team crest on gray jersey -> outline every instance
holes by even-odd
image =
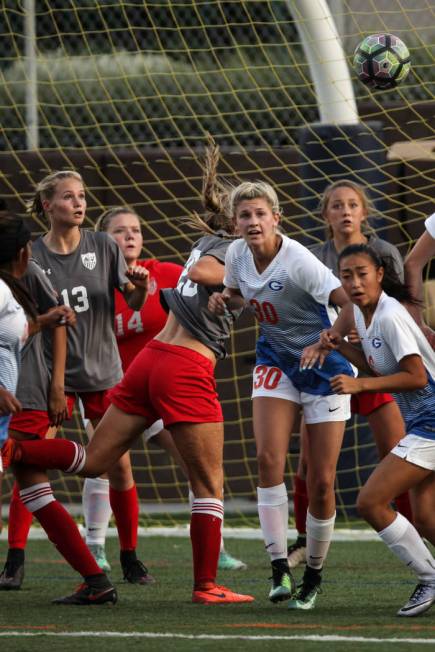
[[[95,252],[87,252],[89,253],[81,254],[81,256],[82,262],[85,267],[90,270],[92,270],[95,268],[97,261]]]

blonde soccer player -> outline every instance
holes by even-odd
[[[330,387],[329,378],[340,372],[352,375],[351,365],[339,354],[333,355],[322,371],[300,370],[300,357],[305,346],[317,340],[321,330],[332,323],[332,305],[341,306],[349,303],[339,281],[327,267],[302,245],[281,233],[279,227],[281,213],[276,192],[269,184],[262,182],[243,182],[231,192],[230,210],[241,238],[232,243],[228,250],[225,263],[224,292],[212,294],[209,306],[215,314],[224,314],[235,305],[244,304],[254,313],[259,326],[253,382],[253,419],[259,473],[258,510],[266,549],[272,564],[272,585],[268,598],[273,602],[288,600],[290,609],[313,609],[320,589],[323,568],[327,555],[335,523],[335,501],[334,484],[337,461],[343,438],[345,421],[350,417],[349,397],[337,395]],[[287,558],[288,498],[284,475],[290,433],[302,407],[307,430],[308,487],[309,503],[307,521],[307,564],[301,584],[295,592]]]

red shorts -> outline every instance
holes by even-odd
[[[91,420],[101,419],[110,404],[109,395],[110,390],[101,390],[94,392],[75,392],[77,393],[67,392],[66,394],[68,405],[69,416],[71,417],[74,404],[77,397],[80,398],[84,408],[84,417]]]
[[[47,411],[38,410],[24,409],[23,411],[12,416],[9,426],[10,430],[14,430],[20,432],[34,435],[41,439],[45,438],[46,433],[50,426],[49,417]]]
[[[126,413],[141,415],[147,420],[147,427],[161,418],[166,426],[180,422],[203,423],[215,423],[223,421],[222,410],[218,398],[212,362],[200,353],[185,347],[166,344],[153,339],[139,353],[129,367],[123,379],[110,393],[110,402]]]
[[[394,399],[392,395],[388,393],[380,393],[362,392],[351,397],[351,412],[354,414],[358,414],[362,416],[367,416],[380,407],[394,401]]]

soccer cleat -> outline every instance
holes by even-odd
[[[0,590],[6,591],[7,590],[20,590],[24,577],[24,555],[19,560],[10,555],[10,551],[8,552],[8,558],[0,575]]]
[[[408,601],[397,613],[398,616],[407,617],[411,617],[419,615],[428,610],[435,602],[435,584],[419,583],[416,587]]]
[[[110,572],[111,567],[106,557],[106,554],[104,546],[99,544],[88,544],[88,548],[95,559],[100,569],[105,572]]]
[[[269,600],[274,603],[277,603],[291,598],[295,589],[295,582],[286,563],[281,563],[279,564],[272,562],[272,587],[269,593]]]
[[[234,557],[229,553],[224,550],[222,550],[219,555],[218,564],[218,570],[246,570],[248,566],[244,562]]]
[[[255,600],[253,596],[236,593],[225,587],[220,585],[213,585],[209,588],[193,590],[192,595],[192,603],[209,604],[218,604],[241,603],[253,602]]]
[[[288,548],[287,556],[289,568],[292,569],[297,567],[297,566],[306,562],[306,538],[304,537],[298,536],[295,542],[291,545]]]
[[[104,586],[93,586],[85,582],[78,586],[76,590],[73,594],[52,600],[52,604],[71,605],[94,605],[107,603],[111,603],[115,604],[117,601],[117,593],[115,587],[107,580]]]
[[[122,567],[124,575],[124,580],[132,584],[145,585],[155,583],[155,578],[148,572],[147,568],[140,560],[137,559],[122,563]]]
[[[319,572],[317,576],[313,576],[312,569],[306,570],[302,582],[298,587],[293,597],[288,604],[288,609],[301,610],[310,610],[314,608],[317,596],[321,592],[321,577]]]

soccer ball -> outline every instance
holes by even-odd
[[[355,50],[353,61],[354,68],[359,79],[366,85],[372,88],[385,89],[394,88],[406,78],[411,68],[410,55],[407,47],[402,40],[391,34],[382,33],[368,36],[361,41]]]

